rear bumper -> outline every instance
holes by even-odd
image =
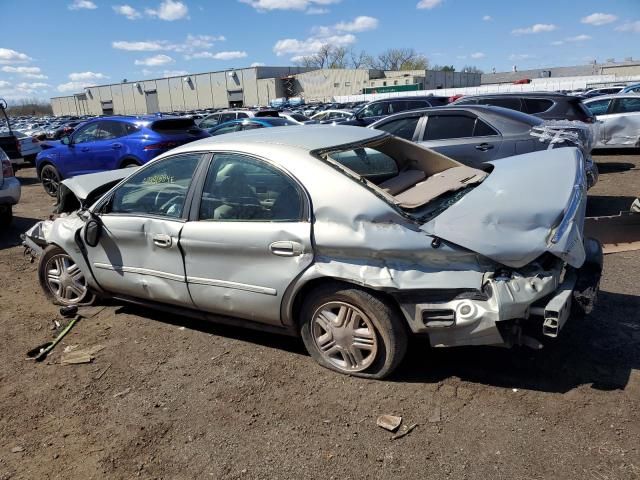
[[[9,177],[4,179],[0,187],[0,205],[14,205],[18,203],[20,199],[21,195],[21,187],[20,183],[18,179],[14,177]]]
[[[536,324],[544,336],[556,337],[569,318],[574,315],[590,313],[595,303],[602,270],[602,248],[597,240],[587,239],[585,243],[586,262],[578,269],[565,265],[559,260],[552,266],[545,269],[533,264],[518,272],[498,273],[490,274],[484,285],[483,291],[462,293],[447,301],[421,301],[417,297],[415,302],[400,301],[400,305],[413,333],[428,334],[432,346],[444,347],[474,345],[486,345],[509,346],[522,343],[529,344],[522,339],[522,327]]]

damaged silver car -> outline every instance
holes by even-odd
[[[347,126],[297,127],[257,130],[202,140],[174,149],[133,172],[90,205],[80,200],[80,208],[52,222],[41,223],[26,234],[25,241],[39,256],[39,277],[45,295],[58,304],[90,303],[95,296],[137,303],[181,315],[301,336],[309,353],[319,364],[342,373],[383,379],[403,360],[409,335],[427,335],[433,346],[487,345],[540,347],[541,336],[556,337],[571,314],[590,312],[601,275],[602,257],[598,242],[582,238],[587,189],[583,154],[576,148],[553,149],[487,163],[483,169],[469,167],[428,149],[380,131]],[[87,182],[78,176],[67,188],[80,192],[87,199],[99,182]]]

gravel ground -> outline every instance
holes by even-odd
[[[422,341],[414,341],[401,368],[388,381],[370,381],[338,375],[315,365],[297,339],[208,324],[130,306],[108,305],[92,318],[81,321],[43,364],[25,360],[26,351],[54,337],[51,326],[58,310],[42,296],[36,278],[36,266],[24,260],[17,236],[36,221],[47,217],[53,206],[30,169],[18,172],[23,184],[23,201],[16,207],[13,227],[0,233],[0,326],[4,336],[0,356],[0,479],[90,479],[289,478],[354,479],[369,478],[566,479],[621,480],[640,478],[640,256],[637,251],[607,255],[598,309],[584,320],[569,322],[559,339],[541,351],[476,348],[432,350]],[[590,214],[616,213],[640,193],[640,154],[596,156],[602,171],[599,184],[590,192]],[[376,416],[385,413],[401,415],[405,423],[418,425],[409,435],[397,440],[376,425]],[[64,347],[76,345],[80,348],[103,346],[91,364],[60,365]]]

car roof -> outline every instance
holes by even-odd
[[[636,93],[620,93],[616,94],[603,95],[583,100],[584,103],[590,103],[594,101],[601,100],[606,100],[620,98],[631,98],[636,99],[640,98],[640,96]]]
[[[320,150],[342,145],[367,141],[388,135],[387,133],[355,126],[327,125],[294,125],[287,128],[259,129],[233,133],[226,135],[211,137],[188,143],[173,150],[173,152],[180,152],[197,151],[205,149],[222,147],[226,144],[236,147],[239,143],[248,147],[263,144],[268,144],[299,148],[309,151]]]
[[[532,97],[536,98],[545,97],[554,98],[573,99],[577,99],[578,97],[561,93],[553,92],[543,92],[499,92],[491,93],[475,94],[465,95],[459,99],[461,100],[471,98],[494,97]]]

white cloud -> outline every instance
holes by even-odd
[[[258,67],[265,66],[265,63],[261,62],[254,62],[249,66],[254,67]]]
[[[205,59],[228,60],[245,58],[249,55],[244,51],[225,51],[214,53],[205,51],[203,52],[199,52],[192,55],[187,55],[186,58],[189,59]]]
[[[88,0],[75,0],[70,4],[68,5],[68,9],[71,10],[78,10],[85,9],[92,10],[97,9],[97,8],[96,4],[92,1]]]
[[[48,78],[47,76],[42,74],[40,67],[20,67],[4,66],[1,70],[6,73],[11,73],[20,75],[27,78],[38,79],[44,79]]]
[[[138,19],[142,16],[140,12],[130,5],[125,4],[123,5],[114,5],[112,8],[117,14],[125,16],[127,19],[132,20]]]
[[[545,32],[550,32],[558,29],[557,25],[552,24],[535,24],[531,26],[524,28],[515,29],[511,32],[516,35],[527,34],[535,34]]]
[[[583,34],[575,36],[566,38],[565,41],[568,42],[579,42],[586,41],[592,39],[592,37],[588,35]]]
[[[0,88],[7,88],[11,86],[11,83],[7,81],[1,80],[0,81]]]
[[[249,5],[260,12],[266,12],[276,10],[285,10],[304,11],[308,14],[323,14],[329,11],[325,8],[321,7],[339,3],[342,1],[340,0],[238,0],[241,2]]]
[[[416,6],[417,9],[432,9],[438,6],[442,3],[443,0],[420,0]]]
[[[145,12],[148,16],[156,17],[162,20],[169,21],[173,21],[182,19],[188,17],[188,7],[183,2],[175,0],[164,0],[157,9],[146,9]]]
[[[173,58],[167,55],[163,54],[159,54],[157,55],[140,60],[135,60],[135,65],[142,65],[151,67],[156,66],[160,66],[169,64],[174,62]]]
[[[482,17],[482,20],[485,21],[492,21],[493,19],[490,15],[486,15]]]
[[[635,21],[633,22],[629,22],[617,27],[616,27],[615,31],[640,33],[640,21]]]
[[[486,57],[485,53],[481,52],[475,52],[470,55],[471,58],[476,59],[481,59]]]
[[[82,72],[72,73],[67,76],[72,82],[92,81],[108,79],[109,77],[101,73],[92,72],[88,71]]]
[[[292,54],[295,58],[316,53],[323,45],[330,45],[336,47],[340,47],[352,45],[357,40],[353,33],[362,32],[377,29],[379,22],[377,18],[366,16],[360,16],[349,22],[340,22],[332,26],[318,26],[311,29],[311,36],[303,40],[291,38],[282,39],[277,41],[273,48],[277,56]]]
[[[170,51],[190,53],[197,50],[211,48],[215,42],[221,42],[227,39],[223,36],[199,35],[193,35],[189,34],[183,43],[174,43],[164,40],[158,40],[136,41],[132,42],[126,41],[116,41],[112,42],[112,48],[121,50],[132,51]]]
[[[30,57],[23,53],[18,52],[14,50],[5,48],[0,48],[0,64],[23,63],[32,60]]]
[[[366,31],[373,30],[377,28],[379,23],[378,19],[368,16],[357,16],[353,21],[349,22],[341,22],[337,24],[333,27],[335,31],[340,32],[348,32],[353,33]]]
[[[615,22],[618,18],[616,15],[604,13],[594,13],[582,18],[581,21],[582,23],[597,26],[599,26]]]
[[[343,35],[338,35],[327,37],[314,38],[314,37],[303,40],[293,39],[286,39],[278,40],[272,49],[278,56],[289,54],[295,54],[297,57],[316,53],[323,46],[327,44],[334,46],[348,46],[356,42],[356,37],[350,33]]]
[[[66,82],[68,83],[59,84],[56,89],[60,92],[77,92],[81,90],[86,87],[93,86],[93,84],[88,82]]]
[[[531,59],[535,58],[535,56],[530,54],[512,54],[508,57],[510,61],[524,60]]]
[[[163,50],[167,49],[165,43],[158,41],[139,41],[135,42],[123,41],[113,41],[112,44],[112,48],[117,49],[131,51],[156,51]]]
[[[26,82],[22,82],[15,85],[16,89],[24,93],[29,94],[39,93],[49,88],[50,86],[49,84],[41,82],[34,82],[30,83]]]

